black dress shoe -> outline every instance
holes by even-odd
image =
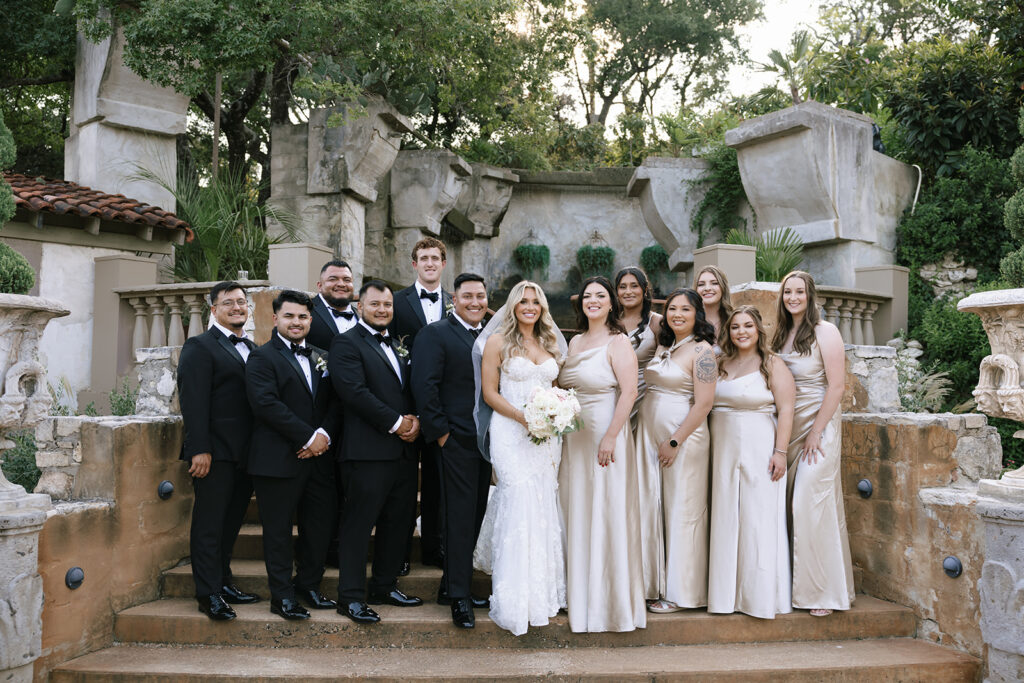
[[[489,598],[479,598],[472,595],[469,599],[473,608],[478,609],[484,609],[489,608]],[[441,605],[453,605],[453,600],[446,593],[443,588],[439,588],[437,599],[437,603]]]
[[[230,604],[250,604],[258,602],[260,598],[258,595],[247,593],[241,590],[233,584],[230,583],[223,586],[221,591],[224,601]]]
[[[475,624],[475,618],[471,604],[470,599],[466,598],[462,598],[453,600],[451,607],[451,611],[453,623],[458,627],[466,629],[474,628]]]
[[[207,615],[211,620],[218,621],[225,621],[235,619],[237,615],[231,607],[226,603],[221,595],[216,594],[197,598],[199,611]]]
[[[411,569],[411,565],[409,561],[402,562],[402,564],[398,572],[397,576],[402,577],[406,576],[410,573]]]
[[[334,609],[338,606],[336,602],[328,598],[317,590],[306,590],[296,589],[296,593],[298,600],[313,609]]]
[[[375,594],[371,593],[367,602],[372,605],[385,604],[402,607],[413,607],[423,605],[422,598],[407,595],[397,588],[395,588],[385,594]]]
[[[352,602],[345,605],[342,605],[337,608],[337,612],[346,616],[356,623],[365,624],[380,622],[380,616],[365,603],[361,602]]]
[[[288,620],[302,620],[310,618],[310,613],[295,600],[289,599],[271,599],[270,611]]]

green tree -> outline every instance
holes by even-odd
[[[0,171],[12,168],[16,158],[16,150],[14,140],[4,121],[4,116],[0,112]],[[15,214],[15,206],[12,188],[0,175],[0,228]]]
[[[802,93],[806,90],[809,80],[810,66],[814,60],[820,46],[815,44],[810,33],[805,30],[795,32],[791,39],[790,50],[785,54],[777,49],[773,49],[768,53],[769,62],[760,65],[760,69],[765,72],[774,73],[783,81],[788,88],[793,104],[799,104],[805,99]]]

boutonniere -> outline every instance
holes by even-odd
[[[404,344],[404,340],[407,335],[403,335],[393,342],[393,347],[398,356],[405,359],[409,356],[409,352],[408,348]]]
[[[448,316],[453,313],[455,308],[452,302],[449,301],[444,304],[445,315]]]
[[[322,373],[326,371],[327,367],[327,360],[326,356],[317,356],[315,363],[316,370]]]

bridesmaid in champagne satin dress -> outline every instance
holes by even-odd
[[[638,367],[638,395],[630,414],[630,421],[634,438],[637,432],[639,412],[646,394],[645,368],[654,356],[658,345],[657,337],[662,325],[662,316],[652,311],[653,297],[649,280],[642,269],[633,266],[620,269],[615,277],[616,294],[623,311],[622,322],[637,357]],[[639,498],[643,571],[646,600],[651,601],[659,599],[659,572],[663,573],[663,563],[660,475],[655,453],[648,458],[638,456]],[[656,554],[661,553],[662,560],[655,561]]]
[[[663,323],[656,355],[646,369],[648,394],[641,407],[637,436],[637,456],[641,475],[650,477],[647,487],[641,480],[641,491],[652,489],[657,497],[645,502],[655,511],[657,524],[653,534],[642,536],[646,583],[649,567],[653,568],[655,586],[647,585],[647,596],[655,592],[658,598],[648,604],[649,612],[662,613],[705,606],[707,602],[709,517],[708,494],[710,443],[707,419],[714,397],[717,368],[713,351],[714,329],[704,318],[701,300],[695,290],[681,289],[671,293],[665,303]]]
[[[826,616],[833,610],[848,610],[855,598],[852,565],[841,485],[841,413],[839,409],[845,381],[845,357],[843,341],[836,326],[820,319],[813,278],[805,272],[795,271],[783,279],[777,306],[777,326],[772,346],[789,367],[796,382],[796,399],[793,432],[788,451],[788,487],[793,575],[793,607],[811,610],[813,616]]]
[[[604,277],[586,279],[576,304],[580,328],[586,330],[571,340],[567,358],[558,377],[560,386],[576,390],[581,407],[582,429],[564,436],[559,476],[559,494],[566,534],[567,607],[572,632],[630,631],[646,625],[639,524],[639,496],[634,445],[628,421],[629,412],[637,394],[637,359],[619,323],[619,305],[610,282]]]
[[[759,312],[750,305],[737,308],[727,319],[722,344],[721,371],[710,421],[713,445],[710,575],[707,611],[714,613],[742,612],[755,617],[773,620],[776,614],[792,612],[790,563],[786,521],[786,455],[792,423],[794,395],[794,382],[783,361],[769,351]]]
[[[724,272],[717,267],[709,264],[697,271],[694,277],[693,288],[701,296],[704,306],[706,319],[713,325],[717,341],[713,345],[716,355],[721,355],[721,350],[718,341],[721,336],[725,321],[729,316],[733,309],[728,281]]]

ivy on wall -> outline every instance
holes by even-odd
[[[540,279],[544,280],[548,279],[548,269],[550,262],[550,250],[546,245],[538,244],[520,244],[513,252],[513,258],[529,278],[537,277],[538,272]]]
[[[610,246],[592,246],[588,245],[579,248],[576,253],[576,260],[582,279],[598,275],[611,279],[614,266],[615,251]]]

